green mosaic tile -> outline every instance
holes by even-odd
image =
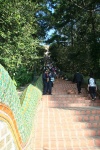
[[[17,123],[18,129],[21,135],[23,142],[27,142],[31,133],[31,129],[32,129],[36,112],[39,100],[41,99],[42,95],[43,84],[42,83],[42,76],[39,77],[39,78],[34,85],[34,86],[31,84],[25,89],[20,98],[19,97],[15,86],[8,73],[1,64],[0,66],[0,102],[1,102],[5,104],[10,107],[10,108],[13,112]]]

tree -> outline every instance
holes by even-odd
[[[99,11],[99,6],[100,4],[98,0],[85,0],[87,1],[82,0],[81,2],[78,0],[79,1],[74,0],[70,0],[66,1],[62,0],[57,1],[53,0],[50,0],[49,3],[50,5],[53,9],[52,16],[50,17],[52,21],[52,26],[55,30],[56,35],[52,36],[51,39],[47,40],[47,42],[61,41],[62,39],[62,35],[65,39],[63,41],[67,42],[66,47],[60,45],[60,49],[62,49],[62,52],[65,47],[65,53],[66,59],[63,59],[63,63],[67,62],[67,60],[71,60],[70,61],[68,64],[69,66],[73,66],[76,68],[77,66],[85,72],[88,73],[89,68],[91,69],[95,69],[95,73],[98,77],[100,70],[100,63],[99,65],[100,60],[99,55],[100,57],[99,42],[99,23],[98,21],[100,16]],[[58,52],[55,53],[59,53],[59,49],[58,47]],[[59,37],[58,41],[57,38],[57,37]],[[61,60],[62,55],[61,57],[59,59]]]
[[[35,57],[41,54],[37,51],[41,47],[39,43],[38,32],[40,29],[39,25],[38,27],[38,22],[36,16],[37,11],[39,10],[39,6],[36,1],[32,2],[31,0],[27,1],[28,0],[20,0],[22,1],[17,0],[15,1],[11,0],[11,1],[6,0],[4,1],[0,1],[0,27],[1,25],[0,32],[0,42],[1,40],[0,47],[0,55],[1,53],[0,59],[0,63],[7,69],[13,79],[14,78],[19,84],[19,82],[22,84],[29,82],[32,78],[32,76],[34,68]]]

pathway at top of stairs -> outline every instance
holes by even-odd
[[[96,98],[98,99],[95,101],[91,101],[91,100],[85,90],[86,89],[82,89],[82,94],[78,95],[77,92],[76,85],[69,81],[67,81],[60,79],[56,79],[52,92],[52,95],[43,95],[42,100],[38,108],[35,124],[35,127],[32,133],[30,140],[25,149],[30,150],[100,150],[100,99]],[[71,94],[68,94],[69,89],[70,90],[75,91]]]

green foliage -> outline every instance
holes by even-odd
[[[1,41],[0,46],[0,63],[7,69],[11,76],[11,77],[15,79],[18,77],[17,82],[21,82],[22,78],[22,83],[27,82],[27,78],[22,77],[26,74],[27,77],[27,71],[30,72],[28,81],[30,80],[32,72],[34,72],[36,68],[39,73],[40,65],[39,60],[40,59],[36,60],[36,56],[37,58],[43,57],[44,50],[43,46],[39,46],[39,40],[43,41],[43,38],[47,36],[46,32],[50,29],[55,29],[55,31],[52,35],[51,38],[47,39],[47,43],[51,43],[50,50],[52,59],[55,61],[57,65],[65,71],[67,70],[72,71],[76,70],[77,67],[86,74],[91,70],[94,70],[97,77],[99,77],[100,67],[100,48],[99,27],[100,29],[99,22],[100,18],[99,7],[99,0],[88,0],[84,1],[76,0],[57,0],[59,1],[54,0],[42,1],[44,0],[39,1],[39,0],[34,1],[20,0],[12,1],[6,0],[4,1],[0,0],[0,40]],[[22,68],[26,69],[21,74],[19,73]],[[14,76],[15,73],[21,76],[20,78],[16,74],[17,77]],[[37,64],[37,68],[35,67]]]
[[[18,86],[20,83],[21,85],[28,82],[32,79],[32,72],[34,71],[35,59],[36,56],[40,57],[44,55],[39,51],[43,51],[43,48],[40,47],[43,47],[39,45],[39,39],[37,38],[40,30],[40,28],[37,21],[36,14],[37,13],[39,9],[39,4],[38,6],[37,2],[29,0],[30,1],[25,0],[24,2],[24,0],[18,1],[20,0],[12,1],[7,0],[3,1],[0,1],[0,42],[0,63],[7,69],[10,74],[10,76],[16,80]]]
[[[50,1],[53,8],[53,12],[51,16],[48,17],[52,20],[53,29],[55,29],[55,34],[54,34],[46,41],[52,43],[50,47],[51,56],[53,60],[56,60],[57,66],[64,70],[65,71],[69,70],[71,72],[75,71],[77,67],[78,68],[85,74],[89,74],[90,70],[93,70],[96,76],[99,77],[100,67],[100,50],[99,27],[100,14],[99,11],[99,2],[97,1],[85,0],[87,1],[68,0],[66,1],[62,0],[56,1],[52,0],[54,1]],[[55,42],[57,46],[54,48]]]
[[[17,87],[23,85],[24,85],[32,81],[32,74],[33,74],[30,70],[30,73],[27,68],[23,67],[19,67],[19,70],[18,68],[16,73],[15,71],[15,75],[14,78],[17,82],[18,83]]]

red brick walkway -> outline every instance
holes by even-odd
[[[35,128],[33,132],[34,135],[32,143],[30,150],[100,150],[100,117],[100,107],[94,107],[94,103],[96,103],[97,102],[93,102],[85,97],[84,95],[86,90],[82,89],[82,95],[77,95],[76,89],[76,85],[69,82],[70,81],[65,81],[61,79],[57,79],[54,84],[52,95],[47,95],[43,96],[43,97],[38,110],[37,117],[35,125]],[[68,95],[67,92],[68,89],[73,89],[76,93],[76,94],[72,95]]]

